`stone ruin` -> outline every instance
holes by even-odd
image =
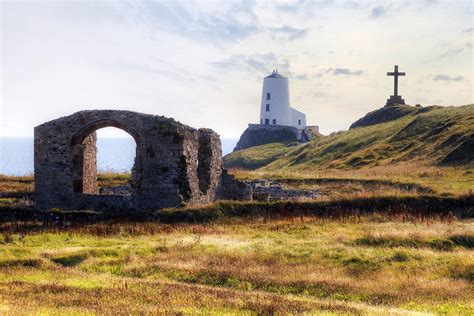
[[[147,210],[181,206],[187,204],[207,203],[219,199],[252,199],[252,190],[250,186],[233,178],[222,167],[222,155],[219,135],[210,129],[194,129],[169,118],[127,111],[105,110],[93,110],[80,112],[45,123],[34,128],[35,199],[37,208],[42,209],[60,208],[65,209],[134,209]],[[101,195],[97,185],[96,130],[105,127],[115,127],[123,130],[130,134],[136,142],[136,155],[129,182],[129,195]]]
[[[254,200],[263,201],[269,201],[292,200],[310,200],[322,197],[321,196],[320,191],[316,190],[300,189],[285,188],[282,183],[274,180],[264,179],[256,179],[248,182],[252,187],[252,196]]]

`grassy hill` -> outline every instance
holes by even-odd
[[[337,169],[349,169],[379,166],[385,166],[410,162],[418,165],[433,166],[447,166],[471,165],[474,161],[474,104],[458,107],[442,107],[436,106],[421,108],[406,115],[384,123],[333,133],[327,136],[319,137],[306,144],[299,145],[269,144],[250,148],[229,154],[224,159],[227,168],[257,169],[269,171],[284,170],[291,171]]]
[[[367,113],[366,115],[355,122],[350,126],[351,130],[352,128],[363,127],[378,124],[394,120],[406,115],[413,114],[419,111],[425,111],[426,108],[416,107],[405,105],[393,105],[389,106],[385,106],[381,108],[371,112]]]

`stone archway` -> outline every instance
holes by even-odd
[[[45,123],[35,127],[35,186],[37,207],[45,209],[57,207],[67,209],[90,208],[128,208],[155,209],[178,206],[184,203],[204,203],[214,200],[218,191],[229,192],[220,188],[222,169],[221,147],[219,136],[210,129],[197,130],[168,118],[127,111],[99,110],[95,111],[83,111]],[[132,172],[132,196],[96,195],[97,189],[95,184],[96,168],[95,154],[96,130],[101,128],[110,126],[119,128],[130,134],[135,140],[137,145],[135,162]]]
[[[97,130],[107,127],[114,127],[126,132],[134,139],[136,146],[134,164],[131,170],[131,176],[129,181],[131,194],[135,194],[135,189],[139,187],[139,182],[142,177],[141,159],[140,142],[139,133],[134,129],[124,125],[120,122],[109,119],[96,121],[84,127],[72,136],[70,149],[72,156],[73,180],[73,191],[76,193],[95,194],[99,194],[99,189],[97,183]]]

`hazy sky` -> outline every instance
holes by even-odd
[[[292,106],[306,113],[308,124],[318,125],[323,133],[346,129],[354,121],[366,113],[383,105],[392,92],[393,79],[385,75],[396,63],[408,75],[400,79],[400,92],[408,104],[423,104],[459,105],[473,103],[473,2],[469,0],[371,1],[200,1],[139,1],[1,1],[1,89],[0,136],[32,136],[34,125],[84,109],[122,109],[168,116],[194,127],[211,127],[224,137],[238,137],[250,122],[258,122],[262,78],[276,68],[290,79],[290,94]]]

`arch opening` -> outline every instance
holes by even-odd
[[[135,195],[140,186],[141,172],[141,159],[139,149],[139,140],[135,133],[124,126],[116,122],[106,120],[95,122],[83,128],[72,137],[71,146],[73,179],[72,188],[74,193],[98,195],[113,195],[128,196]]]

